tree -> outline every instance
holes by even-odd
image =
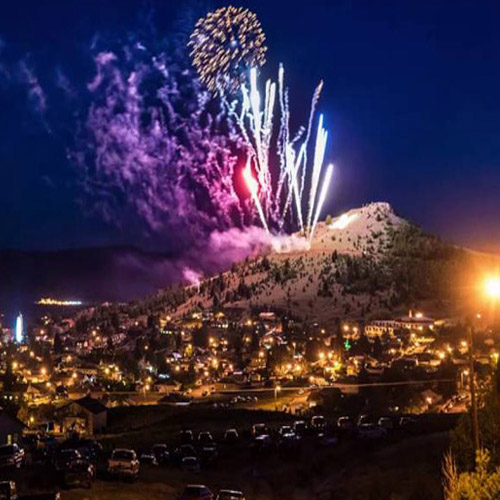
[[[477,451],[476,460],[476,470],[473,472],[467,472],[459,474],[452,454],[448,454],[445,458],[443,467],[445,500],[496,500],[500,498],[500,466],[491,471],[491,457],[487,450],[483,449]]]
[[[63,351],[63,347],[61,339],[59,334],[57,332],[56,335],[54,337],[54,341],[53,350],[55,354],[61,354]]]
[[[478,412],[480,436],[482,445],[488,450],[489,458],[493,466],[500,466],[500,396],[494,388],[485,397],[484,403]],[[475,452],[472,434],[472,423],[471,414],[469,411],[466,415],[462,416],[457,426],[451,433],[451,449],[460,470],[471,470],[474,465]]]
[[[208,326],[204,321],[201,327],[194,330],[192,335],[193,343],[196,347],[208,348],[209,344],[209,335]]]

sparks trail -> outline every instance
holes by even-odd
[[[324,204],[326,200],[333,173],[333,165],[329,165],[325,170],[324,160],[328,135],[323,125],[323,115],[319,116],[313,155],[312,170],[308,160],[308,153],[317,103],[320,95],[322,84],[318,86],[313,96],[308,127],[301,127],[293,137],[290,132],[289,121],[288,92],[284,85],[284,68],[280,66],[277,86],[271,79],[266,81],[263,100],[258,86],[257,68],[250,69],[249,86],[241,85],[241,96],[230,102],[221,92],[222,102],[237,125],[245,142],[248,158],[243,174],[263,226],[268,231],[270,224],[282,229],[288,213],[293,214],[300,230],[308,239],[312,238]],[[279,171],[277,180],[273,179],[271,165],[274,155],[279,159]],[[276,126],[274,120],[276,93],[278,91],[279,119]],[[304,200],[305,184],[311,185],[308,195]],[[275,142],[272,139],[275,132],[278,138]]]
[[[317,86],[312,98],[307,126],[301,126],[293,136],[290,131],[290,115],[288,91],[284,83],[284,68],[280,65],[277,83],[271,80],[266,81],[263,91],[259,90],[257,68],[265,63],[265,36],[256,15],[246,9],[227,7],[209,13],[198,21],[190,38],[191,56],[200,78],[220,99],[230,118],[236,125],[245,145],[247,160],[242,175],[262,225],[269,232],[270,228],[283,229],[286,220],[292,219],[305,237],[311,240],[327,196],[333,173],[333,166],[329,164],[325,173],[324,163],[328,134],[323,125],[323,115],[319,115],[311,162],[309,158],[317,107],[323,83]],[[276,100],[279,108],[279,118],[275,119]],[[278,157],[278,169],[271,167]]]

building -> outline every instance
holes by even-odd
[[[73,401],[59,409],[56,414],[56,418],[59,422],[62,433],[76,433],[84,435],[91,436],[104,430],[107,424],[107,408],[104,404],[88,395],[78,400]]]
[[[385,334],[394,335],[395,331],[401,330],[414,331],[422,331],[434,328],[435,320],[424,316],[422,313],[415,313],[410,310],[408,316],[404,316],[399,318],[387,320],[374,320],[365,326],[365,334],[369,337],[381,336]]]
[[[9,444],[17,442],[21,439],[23,430],[24,430],[25,426],[20,420],[6,412],[2,409],[0,409],[0,444]]]

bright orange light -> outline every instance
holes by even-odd
[[[486,294],[490,297],[495,299],[500,298],[500,279],[495,277],[493,277],[486,280],[485,287]]]

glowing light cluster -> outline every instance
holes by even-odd
[[[43,297],[45,298],[42,298],[36,302],[37,305],[60,306],[79,306],[83,304],[83,302],[78,300],[61,300],[47,297]]]
[[[24,330],[23,317],[21,313],[20,312],[16,319],[15,330],[15,340],[17,344],[21,344],[24,340]]]
[[[237,90],[246,71],[249,67],[260,66],[264,64],[266,51],[265,36],[260,23],[256,15],[247,9],[239,7],[227,6],[209,13],[203,18],[199,19],[190,38],[191,56],[202,82],[213,91],[222,89],[232,91]]]
[[[288,214],[293,213],[301,231],[308,239],[312,238],[324,204],[326,200],[333,173],[333,165],[328,165],[324,173],[324,160],[328,134],[323,125],[323,115],[319,116],[311,163],[308,158],[316,108],[322,88],[322,82],[318,85],[312,99],[308,125],[300,128],[293,136],[290,130],[290,116],[288,92],[284,84],[284,68],[280,66],[277,83],[267,79],[263,99],[258,87],[257,68],[250,69],[249,86],[241,84],[241,97],[231,102],[222,97],[229,114],[237,124],[246,146],[247,155],[247,163],[242,175],[251,194],[262,224],[267,231],[272,221],[281,230]],[[278,173],[274,175],[271,166],[274,156],[279,159]],[[274,119],[276,99],[279,103],[279,121]],[[304,193],[309,185],[307,200]]]
[[[486,294],[490,297],[495,299],[500,298],[500,279],[495,277],[490,277],[492,278],[487,279],[485,284],[485,288]]]

